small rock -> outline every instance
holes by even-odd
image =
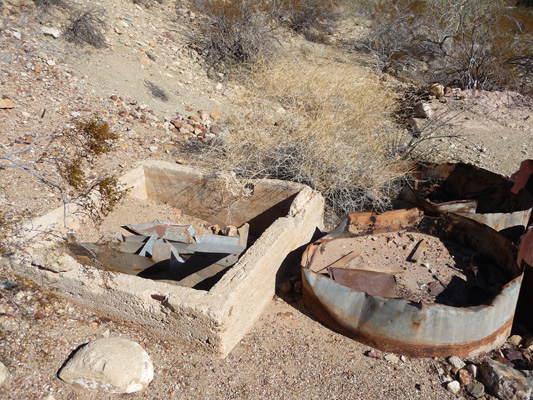
[[[515,399],[526,400],[530,398],[533,388],[530,384],[525,376],[517,370],[513,368],[495,360],[489,360],[482,363],[480,367],[480,373],[482,381],[489,390],[499,398],[505,400]]]
[[[148,355],[140,345],[127,339],[114,337],[97,339],[85,345],[76,352],[59,372],[59,378],[66,382],[78,385],[86,389],[101,390],[112,393],[133,393],[145,388],[152,380],[154,376],[153,365]]]
[[[81,116],[82,115],[78,112],[71,112],[71,114],[70,115],[75,118],[80,118]]]
[[[455,356],[452,356],[448,358],[448,363],[452,366],[456,368],[461,369],[465,367],[466,365],[459,357]]]
[[[510,345],[515,346],[515,347],[520,345],[522,341],[522,337],[519,335],[514,335],[510,337],[509,336],[508,342]]]
[[[510,361],[520,360],[523,359],[523,355],[522,355],[521,351],[510,348],[506,348],[502,350],[502,352],[506,359]]]
[[[55,60],[51,59],[49,59],[46,61],[47,65],[51,66],[55,66],[56,64]]]
[[[462,386],[465,386],[469,384],[472,380],[472,376],[470,372],[466,369],[461,369],[460,371],[459,369],[457,376],[458,380]]]
[[[477,373],[478,369],[476,365],[474,364],[469,364],[465,369],[470,373],[472,377],[476,379],[477,377]]]
[[[43,70],[42,69],[40,66],[36,65],[34,67],[34,71],[35,73],[39,73]]]
[[[143,66],[148,67],[150,63],[150,59],[149,59],[145,57],[141,57],[140,60],[140,62]]]
[[[375,350],[370,350],[365,353],[365,355],[368,357],[376,359],[382,359],[383,357],[381,353]]]
[[[459,392],[460,388],[461,387],[459,382],[454,380],[448,383],[447,383],[446,387],[448,391],[455,394]]]
[[[8,99],[0,99],[0,109],[11,109],[15,107],[15,103],[12,100]]]
[[[444,96],[445,92],[445,89],[443,85],[437,83],[430,86],[429,93],[431,96],[435,96],[436,98],[440,98]]]
[[[1,361],[0,364],[0,386],[6,381],[9,375],[8,372],[7,368]]]
[[[59,29],[51,27],[43,27],[42,29],[42,33],[46,36],[50,36],[54,38],[55,39],[59,38],[61,36],[61,32]]]
[[[13,31],[15,32],[12,32],[13,37],[20,40],[21,38],[21,33],[17,31]]]
[[[37,311],[34,316],[35,321],[36,320],[40,320],[45,318],[46,317],[41,311]]]
[[[431,107],[429,104],[425,103],[419,103],[414,107],[413,114],[414,112],[414,117],[419,118],[430,118],[431,116]]]
[[[158,146],[154,145],[150,146],[149,147],[149,151],[154,153],[157,152],[158,148]]]
[[[383,358],[389,362],[396,364],[398,364],[400,360],[399,357],[394,354],[388,354]]]
[[[476,399],[481,397],[484,395],[485,391],[484,385],[479,382],[477,382],[473,381],[466,386],[466,391],[471,395],[476,398]]]
[[[210,113],[210,117],[216,120],[216,119],[220,119],[222,116],[222,115],[219,111],[215,110]]]

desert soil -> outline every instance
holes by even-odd
[[[162,338],[128,322],[111,320],[106,316],[68,302],[15,275],[2,263],[0,267],[0,359],[8,368],[10,376],[0,391],[1,399],[111,399],[119,397],[81,390],[59,381],[56,374],[73,349],[86,342],[103,336],[122,336],[141,343],[155,364],[155,379],[145,391],[125,396],[132,399],[246,398],[365,399],[443,399],[456,397],[443,388],[450,366],[441,359],[400,359],[376,352],[367,357],[370,348],[333,332],[314,320],[304,308],[298,290],[273,299],[253,328],[225,359],[216,358],[186,344]],[[69,44],[62,37],[55,39],[42,33],[42,26],[62,28],[67,24],[66,11],[56,11],[50,14],[37,10],[30,0],[2,0],[0,18],[0,96],[16,103],[13,109],[0,109],[0,155],[23,149],[34,140],[72,126],[77,118],[90,118],[96,114],[107,121],[120,136],[112,153],[100,157],[89,173],[90,179],[105,173],[121,174],[148,159],[194,164],[194,154],[182,153],[175,144],[178,134],[167,121],[177,115],[197,115],[198,110],[218,111],[224,115],[246,112],[236,94],[239,90],[238,84],[208,78],[198,53],[187,44],[187,33],[196,25],[198,16],[188,10],[185,3],[155,2],[149,10],[128,0],[77,1],[76,6],[97,5],[106,10],[108,48],[99,50]],[[450,99],[447,104],[432,103],[435,112],[445,112],[447,107],[463,108],[451,130],[462,133],[465,141],[446,143],[440,158],[447,161],[467,161],[505,175],[515,172],[523,159],[533,158],[533,111],[512,93],[478,93],[465,93],[464,99]],[[61,204],[57,193],[22,172],[0,169],[0,206],[17,208],[28,217],[42,215]],[[340,29],[332,38],[332,45],[309,44],[296,35],[289,40],[319,56],[338,54],[345,40]],[[342,57],[357,63],[358,54],[346,53]]]

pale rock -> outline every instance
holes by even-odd
[[[460,370],[461,369],[465,367],[466,365],[459,357],[455,356],[452,356],[448,358],[448,362],[451,366]]]
[[[56,39],[60,37],[62,32],[59,29],[51,27],[43,27],[42,29],[42,33],[46,36],[50,36]]]
[[[448,391],[455,394],[459,392],[460,388],[461,387],[459,382],[454,380],[448,383],[447,383],[446,387]]]
[[[482,363],[480,367],[480,371],[481,379],[490,392],[494,394],[501,400],[530,400],[532,393],[533,387],[528,380],[526,376],[514,368],[494,360],[489,360]]]
[[[514,335],[510,337],[509,336],[508,343],[516,347],[520,345],[522,341],[522,337],[519,335]]]
[[[148,67],[150,63],[150,59],[149,59],[145,57],[141,57],[140,60],[140,62],[143,66]]]
[[[11,109],[15,107],[15,103],[12,100],[8,99],[0,99],[0,109]]]
[[[413,112],[415,118],[430,118],[431,116],[432,111],[430,105],[426,103],[418,103],[414,108]]]
[[[9,375],[8,372],[7,368],[1,361],[0,364],[0,386],[6,381]]]
[[[51,66],[55,66],[56,64],[55,60],[51,59],[50,59],[46,61],[47,65]]]
[[[394,354],[388,354],[383,358],[389,362],[396,364],[398,364],[400,360],[399,357]]]
[[[138,343],[122,338],[103,338],[92,341],[77,351],[59,372],[59,378],[66,382],[78,385],[86,389],[106,391],[110,393],[133,393],[145,388],[152,380],[154,376],[153,365],[148,355]]]
[[[80,118],[81,116],[82,115],[78,112],[71,112],[71,114],[70,115],[75,118]]]
[[[17,31],[13,31],[12,33],[13,37],[20,40],[21,38],[21,33]]]

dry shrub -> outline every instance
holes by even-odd
[[[331,33],[332,28],[338,16],[338,8],[340,4],[340,0],[279,0],[278,5],[276,1],[270,2],[272,8],[277,9],[280,15],[280,20],[290,28],[296,32],[303,34],[308,40],[315,41],[325,41],[325,35]]]
[[[524,7],[515,7],[515,1],[505,0],[477,0],[473,1],[455,0],[378,0],[370,2],[361,0],[356,2],[360,11],[370,18],[373,24],[371,33],[358,46],[370,51],[376,57],[376,65],[380,70],[397,72],[408,69],[410,60],[420,60],[429,61],[431,66],[430,73],[426,75],[426,81],[438,79],[448,84],[455,84],[464,88],[495,89],[516,89],[526,92],[531,90],[530,78],[533,32],[533,13]]]
[[[192,0],[192,6],[194,10],[203,16],[202,22],[197,30],[192,33],[192,40],[200,49],[210,67],[220,70],[229,70],[237,64],[246,64],[253,63],[259,55],[266,55],[272,48],[275,40],[272,34],[272,17],[264,13],[263,1],[257,0]]]
[[[105,14],[103,9],[91,8],[90,9],[80,10],[74,10],[70,19],[70,23],[64,33],[67,40],[79,45],[88,44],[96,48],[106,48],[107,46],[105,35],[107,27],[105,20]]]
[[[304,183],[321,192],[335,212],[340,213],[366,209],[382,210],[387,208],[400,180],[407,172],[407,166],[390,150],[397,134],[386,122],[393,103],[391,95],[378,81],[371,79],[358,69],[343,63],[332,61],[322,63],[315,60],[298,57],[287,58],[279,57],[274,63],[255,66],[251,72],[246,92],[242,97],[252,109],[249,114],[232,116],[231,121],[234,129],[213,147],[223,169],[235,172],[239,178],[273,178]],[[283,109],[273,110],[281,105]]]

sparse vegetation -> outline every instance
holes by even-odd
[[[326,1],[310,0],[278,0],[274,1],[256,0],[192,0],[193,9],[203,16],[203,22],[198,29],[192,36],[191,40],[199,47],[209,66],[218,69],[232,70],[236,65],[251,65],[259,59],[268,58],[279,42],[275,34],[276,30],[283,26],[302,34],[308,39],[316,41],[324,41],[325,34],[330,32],[337,16],[336,9],[338,1],[330,0]]]
[[[265,56],[273,47],[275,38],[272,32],[275,27],[272,20],[272,15],[268,15],[264,12],[262,0],[193,0],[192,4],[195,10],[202,13],[204,19],[197,31],[193,33],[192,41],[199,47],[209,66],[216,69],[229,70],[237,64],[250,64],[257,60],[258,56]]]
[[[98,220],[109,213],[113,208],[127,193],[120,185],[117,178],[113,175],[89,179],[86,173],[95,162],[98,156],[111,150],[113,141],[119,137],[109,127],[107,122],[95,118],[84,121],[77,121],[74,126],[56,134],[38,139],[21,148],[0,156],[0,168],[5,171],[11,169],[21,172],[51,188],[59,195],[66,212],[68,204],[78,206],[73,212],[83,214],[94,220]],[[23,226],[31,216],[27,211],[8,207],[0,215],[0,238],[2,243],[0,254],[4,254],[12,249],[25,243],[28,239],[24,236],[28,228]],[[30,157],[23,162],[20,161],[20,156]]]
[[[70,23],[64,33],[67,40],[79,45],[88,44],[96,48],[106,48],[107,46],[105,35],[107,26],[105,20],[105,15],[104,10],[96,8],[88,8],[90,9],[78,10],[74,10],[70,19]]]
[[[332,209],[341,214],[346,212],[367,209],[383,210],[389,207],[399,182],[407,173],[409,164],[391,151],[397,134],[393,126],[386,123],[386,117],[392,111],[393,103],[389,91],[382,85],[351,66],[337,62],[322,63],[315,60],[300,58],[279,58],[275,63],[253,67],[247,93],[241,96],[248,96],[251,114],[231,116],[235,128],[211,149],[221,161],[221,168],[232,171],[242,178],[273,178],[304,183],[323,193]],[[262,101],[253,101],[256,95]]]
[[[529,9],[517,6],[515,2],[503,0],[479,0],[475,1],[453,0],[402,0],[398,1],[379,0],[371,2],[358,1],[358,10],[372,21],[371,32],[358,44],[359,48],[365,48],[374,55],[378,69],[384,72],[400,73],[407,70],[419,61],[427,61],[430,66],[426,81],[438,80],[465,88],[474,88],[490,90],[508,88],[520,90],[524,93],[531,92],[531,61],[533,53],[532,41],[533,37],[533,15]]]

